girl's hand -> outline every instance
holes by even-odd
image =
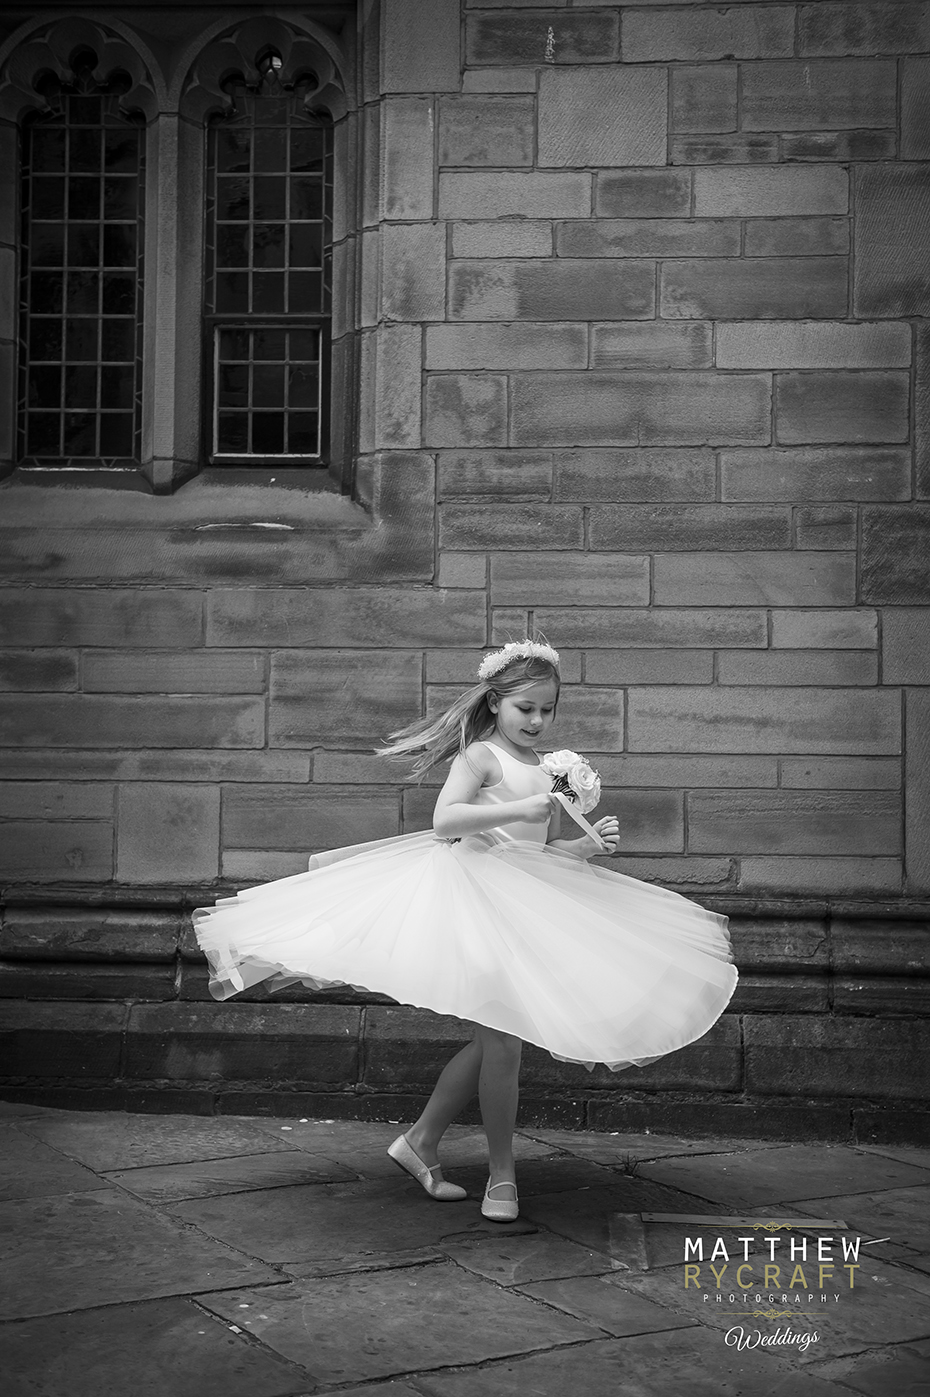
[[[608,853],[612,855],[617,853],[620,845],[619,832],[619,822],[617,818],[612,816],[606,816],[593,823],[592,827],[596,830],[600,837],[608,845]],[[595,848],[594,853],[599,854],[603,851]],[[591,844],[590,839],[585,835],[586,843]]]
[[[555,810],[560,808],[554,795],[546,793],[528,797],[518,802],[521,809],[520,819],[530,823],[539,823],[548,822]]]

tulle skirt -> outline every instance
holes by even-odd
[[[309,871],[256,887],[193,913],[195,932],[209,963],[211,994],[221,1000],[261,982],[273,991],[298,982],[315,990],[340,985],[383,993],[401,1002],[501,1030],[544,1048],[557,1060],[617,1069],[649,1063],[704,1035],[727,1006],[738,978],[730,957],[727,920],[673,893],[544,846],[477,835],[451,843],[425,831],[314,856]]]

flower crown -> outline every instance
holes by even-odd
[[[480,681],[485,681],[506,668],[517,659],[534,658],[546,660],[558,671],[559,661],[559,653],[547,644],[528,640],[507,643],[502,649],[486,654],[479,667],[477,676]]]

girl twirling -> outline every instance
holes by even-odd
[[[488,1143],[490,1173],[481,1212],[503,1222],[518,1217],[513,1147],[522,1041],[536,1043],[558,1060],[619,1069],[652,1061],[702,1036],[722,1013],[736,985],[725,920],[676,894],[587,862],[597,853],[615,853],[621,844],[617,819],[608,815],[590,826],[558,792],[568,788],[534,750],[554,720],[559,692],[558,655],[550,646],[526,640],[485,656],[475,685],[438,718],[422,719],[397,733],[382,754],[414,757],[417,776],[452,755],[454,759],[435,806],[433,830],[335,850],[311,858],[309,871],[249,890],[194,913],[195,932],[211,969],[210,992],[220,1000],[261,981],[273,990],[298,982],[315,989],[342,984],[388,994],[399,1001],[468,1020],[475,1025],[474,1039],[447,1063],[419,1119],[387,1152],[437,1200],[463,1199],[466,1191],[442,1179],[437,1153],[442,1134],[477,1092]],[[566,839],[559,824],[566,809],[586,832]],[[582,786],[597,779],[582,762]]]

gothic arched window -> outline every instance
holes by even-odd
[[[144,119],[120,110],[120,97],[132,84],[128,75],[105,84],[94,82],[95,53],[73,58],[74,83],[65,86],[50,77],[42,89],[49,111],[26,119],[22,132],[22,263],[20,315],[18,458],[26,465],[110,466],[140,461],[144,172]]]
[[[271,49],[257,64],[261,82],[249,87],[242,79],[228,89],[233,108],[210,123],[208,140],[205,302],[208,368],[212,377],[208,457],[219,464],[320,464],[326,455],[331,300],[333,123],[326,113],[308,110],[302,98],[315,86],[311,76],[286,91],[279,80],[282,59]]]

